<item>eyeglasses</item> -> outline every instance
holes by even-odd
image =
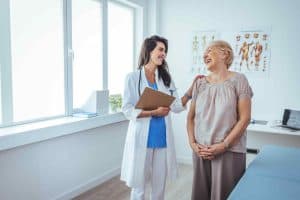
[[[210,47],[205,50],[204,53],[204,54],[208,54],[209,53],[213,50],[218,50],[216,49],[223,51],[225,51],[225,49],[220,47],[214,46],[215,47]]]

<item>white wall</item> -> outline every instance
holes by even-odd
[[[25,199],[35,200],[41,199],[45,200],[50,199],[67,199],[106,180],[108,178],[119,173],[122,159],[122,155],[128,121],[98,128],[61,137],[0,152],[0,199],[12,200]]]
[[[291,108],[300,110],[300,80],[299,76],[300,72],[299,62],[300,48],[297,39],[300,34],[300,15],[299,11],[300,5],[300,1],[296,0],[285,1],[283,0],[256,0],[250,1],[228,0],[189,0],[185,1],[177,0],[162,0],[160,3],[161,14],[160,12],[160,33],[164,36],[169,39],[170,46],[167,60],[169,64],[172,75],[181,93],[183,93],[192,80],[192,76],[189,72],[191,64],[191,43],[193,31],[206,30],[215,30],[223,32],[238,31],[242,28],[254,27],[263,28],[261,27],[271,28],[271,60],[270,64],[271,70],[269,76],[265,78],[248,78],[254,92],[252,116],[257,119],[280,119],[284,108]],[[187,147],[188,146],[185,128],[186,112],[174,117],[174,129],[177,130],[176,135],[176,144],[178,157],[183,159],[191,156]]]

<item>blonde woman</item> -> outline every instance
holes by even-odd
[[[251,99],[253,95],[252,90],[248,83],[247,78],[242,74],[230,71],[229,68],[233,59],[233,52],[231,47],[226,41],[214,41],[208,45],[203,57],[205,64],[210,72],[208,76],[198,79],[193,88],[193,95],[191,104],[187,119],[187,128],[190,146],[193,151],[193,159],[194,171],[192,195],[192,200],[221,200],[226,199],[245,171],[246,161],[246,129],[249,123],[251,116]]]

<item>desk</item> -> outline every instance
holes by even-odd
[[[250,124],[247,129],[247,148],[254,149],[261,149],[263,146],[268,145],[276,145],[283,146],[296,147],[300,147],[300,131],[290,131],[290,130],[278,127],[272,127],[268,125]]]
[[[248,131],[250,131],[266,133],[280,134],[285,135],[291,135],[300,136],[300,131],[295,131],[285,128],[277,127],[273,127],[269,125],[251,124],[249,124],[247,128]]]
[[[300,179],[300,148],[291,148],[276,146],[264,146],[261,151],[251,164],[250,164],[245,173],[236,186],[230,195],[228,199],[233,200],[266,200],[270,199],[275,200],[294,200],[299,199]]]

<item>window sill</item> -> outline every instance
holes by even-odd
[[[122,113],[116,113],[112,114],[105,115],[89,118],[67,117],[51,120],[22,125],[14,126],[12,127],[0,128],[0,151],[9,149],[24,145],[42,141],[82,131],[103,126],[124,121],[127,120]]]

